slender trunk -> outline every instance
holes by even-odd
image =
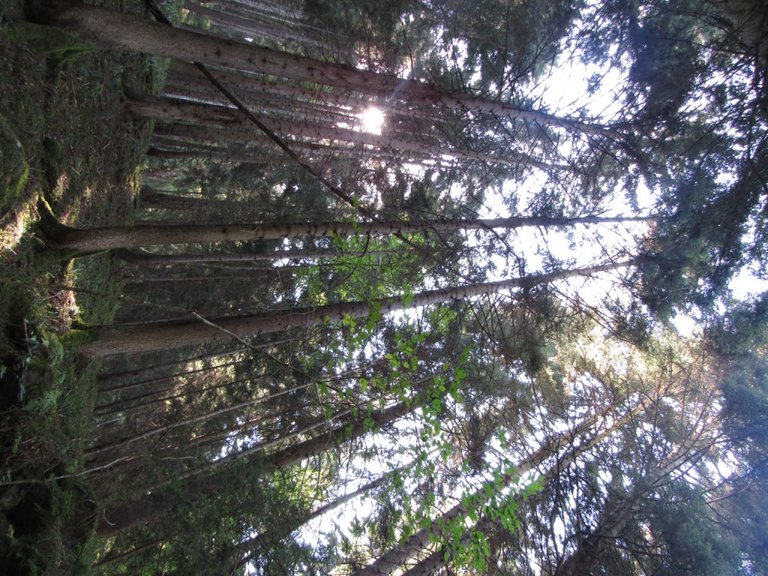
[[[535,161],[526,156],[519,155],[509,158],[446,149],[442,150],[416,141],[404,142],[393,137],[384,138],[353,130],[334,128],[311,129],[308,124],[294,124],[289,119],[282,124],[295,127],[290,129],[290,149],[312,155],[314,163],[322,163],[316,156],[321,153],[370,158],[376,158],[402,162],[406,158],[412,163],[429,163],[433,165],[454,165],[458,159],[466,158],[470,161],[487,161],[492,164],[535,166],[543,169],[570,170],[568,166]],[[277,154],[273,141],[246,125],[238,123],[230,127],[223,124],[198,122],[194,124],[184,121],[178,122],[168,118],[156,121],[151,143],[158,153],[169,151],[182,155],[218,157],[232,161],[255,161]],[[271,127],[276,123],[266,120],[265,125]],[[324,133],[326,137],[317,136]]]
[[[442,232],[485,229],[514,229],[526,227],[561,227],[579,225],[648,221],[649,217],[536,217],[531,216],[493,219],[461,220],[453,219],[425,222],[397,221],[391,222],[327,222],[271,224],[238,223],[232,224],[209,224],[151,225],[82,229],[65,227],[51,232],[50,245],[54,248],[87,252],[146,246],[191,243],[238,242],[260,240],[280,240],[288,238],[311,237],[415,234],[432,231]]]
[[[172,493],[181,491],[189,501],[195,501],[204,496],[216,493],[221,483],[219,476],[222,472],[226,473],[228,464],[245,457],[252,458],[257,461],[261,474],[265,475],[301,462],[305,459],[322,453],[353,439],[364,435],[371,429],[371,425],[383,427],[413,411],[422,404],[419,398],[415,400],[404,401],[370,415],[362,416],[350,423],[346,422],[335,427],[330,431],[266,455],[263,454],[263,448],[255,448],[209,463],[206,467],[180,477],[175,483]],[[110,536],[148,521],[162,512],[168,498],[167,491],[161,488],[147,493],[132,501],[107,507],[99,519],[97,533],[103,536]],[[202,473],[206,473],[206,477],[198,478]]]
[[[366,109],[371,103],[370,97],[343,89],[323,87],[322,91],[308,89],[306,86],[282,79],[278,82],[263,76],[248,75],[231,71],[216,70],[216,78],[234,92],[243,95],[246,100],[257,99],[260,104],[265,97],[271,100],[285,102],[290,101],[291,108],[295,105],[315,105],[319,99],[324,103],[322,107],[327,111],[351,116],[350,111]],[[183,96],[202,101],[228,105],[232,103],[203,77],[194,65],[174,60],[169,71],[169,77],[163,93],[168,96]],[[445,121],[419,111],[406,103],[402,104],[395,100],[376,103],[389,118],[395,118],[409,125],[421,123],[429,127],[440,127]]]
[[[195,368],[161,376],[156,376],[136,381],[122,382],[112,383],[109,378],[99,378],[98,383],[98,394],[103,395],[108,393],[113,394],[117,392],[123,393],[127,390],[134,388],[140,388],[155,385],[161,382],[168,382],[169,384],[176,379],[187,378],[205,373],[212,373],[218,370],[229,368],[236,366],[243,365],[251,361],[249,358],[238,358],[238,359],[216,365],[207,365],[200,368]]]
[[[75,0],[38,0],[30,5],[30,14],[39,21],[61,27],[105,48],[140,52],[182,60],[276,76],[363,92],[382,98],[389,98],[395,95],[403,100],[471,112],[484,112],[563,128],[589,134],[617,137],[617,133],[604,127],[567,118],[560,118],[537,110],[522,110],[504,103],[460,93],[448,93],[421,82],[357,69],[347,65],[330,63],[266,48],[219,38],[151,22],[141,18],[83,4]]]
[[[611,410],[605,410],[588,418],[576,427],[550,438],[537,450],[517,466],[513,474],[504,474],[494,485],[495,490],[500,489],[536,468],[553,453],[559,455],[543,475],[546,480],[550,479],[580,454],[593,447],[615,432],[619,427],[630,420],[642,407],[636,406],[604,430],[592,433],[588,440],[583,441],[576,447],[572,447],[571,439],[582,438],[593,430]],[[379,576],[388,575],[405,567],[410,559],[423,550],[431,543],[445,536],[444,530],[452,521],[469,512],[468,508],[460,502],[426,527],[417,531],[399,545],[383,554],[372,563],[356,573],[359,576]],[[487,500],[487,493],[484,486],[469,501],[481,502]],[[558,454],[559,447],[563,444],[568,444],[571,449]],[[428,573],[415,570],[413,574],[424,574]]]
[[[198,125],[210,120],[204,114],[206,110],[212,109],[231,108],[230,101],[220,101],[224,97],[219,93],[218,98],[207,98],[207,93],[194,86],[186,87],[182,85],[179,90],[181,98],[174,97],[166,92],[161,96],[137,95],[129,105],[136,116],[144,116],[161,121],[193,121]],[[260,94],[245,99],[247,103],[258,109],[261,115],[268,117],[273,121],[291,124],[322,121],[324,125],[331,126],[343,123],[354,125],[359,124],[360,120],[356,114],[328,105],[309,103],[301,101],[288,101],[285,97],[275,96],[266,97]],[[260,133],[253,125],[243,121],[234,116],[228,119],[217,113],[207,127],[215,126],[223,121],[239,131],[239,137],[246,135],[252,137]]]
[[[368,316],[373,309],[385,314],[403,310],[407,308],[423,306],[499,292],[506,289],[528,288],[577,276],[585,276],[628,266],[629,261],[536,275],[499,281],[426,291],[414,296],[408,304],[399,296],[381,298],[370,302],[347,302],[315,307],[278,310],[239,317],[226,317],[208,321],[201,318],[196,321],[146,324],[138,324],[125,327],[104,327],[92,329],[96,339],[79,349],[84,356],[93,358],[125,353],[141,353],[255,337],[299,327],[310,327],[326,321],[337,321],[347,317],[359,318]]]
[[[660,462],[650,467],[643,477],[636,479],[634,487],[629,493],[619,497],[616,492],[610,492],[601,512],[598,523],[594,530],[588,535],[577,534],[578,544],[571,554],[557,568],[553,576],[578,576],[591,573],[592,566],[606,548],[614,546],[621,533],[636,512],[635,507],[644,498],[655,490],[658,482],[666,482],[670,474],[677,470],[690,466],[692,460],[697,460],[713,446],[712,439],[700,436],[708,426],[699,422],[693,429],[686,432],[687,437]]]
[[[194,282],[214,282],[222,284],[231,281],[252,281],[257,278],[262,278],[266,275],[273,274],[282,274],[289,275],[301,270],[305,270],[312,267],[308,264],[300,265],[273,267],[227,267],[218,271],[227,273],[212,274],[203,276],[184,276],[126,279],[124,284],[130,286],[135,292],[151,292],[163,285],[174,284],[179,285]],[[232,274],[237,271],[250,272],[250,274]],[[366,268],[377,268],[381,265],[367,265]]]
[[[99,383],[112,380],[129,379],[139,376],[145,377],[148,374],[161,372],[162,370],[177,367],[186,367],[198,361],[205,361],[243,353],[249,350],[261,350],[290,343],[295,343],[295,339],[287,338],[254,345],[249,348],[241,347],[220,352],[205,353],[182,359],[176,359],[151,365],[147,365],[137,369],[131,369],[100,374],[98,378]]]
[[[169,401],[185,397],[224,388],[231,387],[250,382],[253,378],[247,377],[239,380],[227,380],[222,383],[210,384],[203,388],[189,384],[174,387],[170,389],[167,385],[161,388],[142,391],[131,396],[103,404],[98,404],[94,407],[93,414],[97,417],[108,417],[113,414],[126,413],[141,409],[150,405],[164,405]]]
[[[401,576],[434,576],[440,573],[439,570],[447,564],[446,551],[445,547],[442,546],[401,573]],[[464,531],[460,541],[464,545],[468,543],[471,536],[471,530],[475,530],[484,533],[493,528],[495,523],[485,519],[478,522],[472,529]],[[515,497],[515,500],[520,504],[520,497]]]
[[[642,495],[642,491],[636,487],[631,493],[623,497],[620,502],[615,502],[616,497],[610,498],[606,503],[601,515],[601,520],[594,532],[581,539],[576,549],[556,570],[554,576],[581,576],[591,573],[591,568],[595,561],[606,548],[614,546],[617,538],[633,515],[633,508]]]
[[[277,150],[261,147],[242,148],[264,140],[257,134],[238,143],[236,128],[234,133],[224,138],[228,143],[221,146],[170,140],[163,134],[154,134],[148,154],[160,158],[184,159],[195,158],[218,159],[229,162],[234,161],[262,166],[266,165],[265,157],[269,158]],[[309,150],[315,152],[314,159],[318,166],[342,153],[347,157],[370,159],[374,158],[394,162],[402,162],[403,155],[395,150],[380,148],[362,148],[350,143],[337,142],[323,143],[304,140],[291,140],[290,145],[291,150]],[[448,157],[429,155],[425,153],[410,152],[408,156],[411,164],[422,164],[430,168],[454,166],[455,161]],[[175,132],[185,132],[195,128],[179,126],[166,131]],[[206,141],[215,140],[218,129],[209,129],[209,135]],[[557,167],[539,163],[543,167]],[[321,158],[317,153],[326,153]],[[531,161],[526,163],[530,165],[536,164]],[[514,164],[522,164],[522,161]]]
[[[401,154],[432,158],[447,156],[455,159],[500,164],[533,166],[544,169],[569,170],[570,166],[545,163],[516,153],[507,152],[503,155],[486,154],[454,147],[437,141],[414,138],[413,134],[386,133],[379,135],[304,119],[284,119],[271,116],[262,116],[261,120],[271,131],[283,137],[290,136],[304,138],[319,142],[328,141],[342,142],[368,146],[375,150],[381,149],[396,151]],[[207,126],[225,126],[241,130],[252,127],[251,121],[237,110],[229,107],[183,101],[169,98],[147,96],[130,104],[130,110],[133,116],[167,122],[184,122]]]
[[[313,384],[307,384],[269,395],[248,400],[231,406],[227,406],[198,416],[193,416],[162,426],[154,427],[129,437],[122,437],[108,440],[101,444],[86,451],[86,458],[91,459],[101,453],[122,449],[137,442],[145,441],[158,435],[165,435],[179,428],[205,423],[217,417],[228,415],[241,410],[249,411],[255,406],[298,391],[306,388]],[[246,421],[242,425],[238,424],[236,428],[241,429],[249,425],[251,421]],[[223,434],[228,434],[234,430],[231,428],[223,430]],[[264,419],[260,415],[259,419]]]
[[[233,31],[242,36],[258,40],[262,38],[282,42],[289,41],[297,43],[303,47],[321,48],[325,46],[317,34],[305,27],[297,26],[295,22],[287,21],[283,19],[276,21],[262,12],[237,3],[229,3],[221,5],[218,9],[205,7],[195,2],[187,2],[184,7],[201,17],[207,18],[211,23],[211,27],[231,35]]]
[[[301,250],[288,250],[274,251],[256,254],[224,254],[220,253],[191,255],[187,254],[153,254],[141,252],[133,252],[126,250],[115,250],[114,255],[127,262],[145,265],[173,265],[186,264],[237,263],[285,259],[313,259],[332,258],[344,256],[349,257],[356,257],[370,255],[381,255],[392,254],[392,251],[369,251],[357,254],[340,252],[334,249],[305,249]]]
[[[402,470],[401,468],[395,471],[385,474],[353,491],[317,508],[308,514],[296,518],[273,531],[262,533],[244,542],[238,544],[235,554],[241,556],[234,561],[234,569],[240,568],[270,548],[278,544],[283,539],[307,523],[358,497],[366,494],[385,483],[393,477],[395,473]]]
[[[411,566],[406,570],[402,572],[402,576],[432,576],[438,574],[441,567],[446,565],[445,550],[441,547],[422,560],[418,561],[415,565]],[[465,532],[462,538],[462,542],[466,542],[469,537],[469,533]]]

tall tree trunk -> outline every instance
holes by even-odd
[[[268,140],[251,131],[245,136],[245,128],[233,128],[231,133],[220,127],[158,124],[147,154],[161,158],[195,158],[218,159],[265,166],[268,158],[278,152],[272,147],[263,147]],[[309,141],[311,140],[291,140],[290,147],[293,151],[314,151],[314,160],[317,165],[322,165],[324,161],[319,153],[325,152],[325,158],[329,160],[342,154],[346,157],[353,157],[368,160],[374,158],[384,161],[401,162],[404,155],[396,150],[385,148],[359,147],[353,143],[343,142]],[[436,156],[412,150],[406,154],[411,163],[427,165],[431,168],[454,166],[455,160],[450,157]],[[566,166],[520,159],[506,164],[535,166],[548,169],[564,170],[572,168]],[[191,137],[194,133],[206,135],[198,137]],[[480,161],[479,157],[471,160]]]
[[[80,348],[81,354],[92,358],[124,353],[142,353],[246,338],[283,331],[292,328],[313,326],[325,321],[336,321],[348,316],[359,318],[368,316],[374,308],[382,314],[459,299],[494,293],[507,289],[528,288],[577,276],[585,276],[628,266],[628,261],[536,275],[499,281],[426,291],[415,295],[407,305],[400,296],[382,298],[369,302],[339,303],[316,307],[278,310],[239,317],[226,317],[208,321],[201,318],[197,321],[144,324],[140,324],[123,327],[102,327],[93,329],[95,340]]]
[[[252,361],[248,358],[239,358],[219,364],[197,367],[184,371],[180,371],[160,376],[145,377],[140,380],[133,380],[126,382],[121,382],[117,379],[110,378],[109,375],[99,377],[98,382],[98,395],[110,395],[118,392],[123,393],[127,390],[155,385],[161,382],[165,382],[172,386],[171,382],[176,379],[187,378],[205,373],[213,373],[219,370],[245,365]]]
[[[165,435],[177,429],[205,423],[223,415],[231,415],[240,411],[248,413],[253,407],[309,387],[309,383],[301,386],[296,386],[290,389],[251,399],[232,405],[225,406],[213,411],[184,418],[161,426],[145,427],[127,437],[124,432],[120,435],[114,434],[104,440],[98,445],[86,450],[85,455],[87,459],[92,460],[97,457],[104,459],[100,454],[109,453],[116,453],[138,442],[142,442],[159,435]],[[226,428],[220,432],[225,435],[237,429],[242,429],[248,426],[250,421],[244,421],[234,427]]]
[[[368,251],[359,254],[341,252],[334,249],[302,249],[298,250],[287,250],[273,251],[255,254],[224,254],[220,253],[206,254],[154,254],[143,252],[134,252],[126,250],[115,250],[114,255],[127,262],[150,266],[158,266],[190,264],[243,263],[269,260],[292,259],[317,259],[343,257],[355,257],[371,255],[384,255],[393,254],[393,252],[384,250]]]
[[[231,349],[224,351],[202,353],[194,356],[181,359],[174,359],[167,361],[144,366],[140,368],[134,368],[112,372],[106,372],[99,375],[98,380],[100,382],[134,378],[152,374],[160,374],[168,376],[174,376],[165,371],[175,368],[182,370],[186,367],[192,366],[195,362],[210,361],[220,358],[242,353],[248,350],[261,350],[283,345],[295,341],[291,338],[285,338],[253,345],[247,348],[244,346]]]
[[[55,248],[83,252],[196,242],[200,243],[231,242],[261,240],[276,240],[301,237],[351,236],[401,234],[412,234],[431,231],[441,232],[486,229],[513,229],[525,227],[558,227],[588,224],[598,224],[649,220],[644,217],[596,217],[588,216],[569,218],[531,217],[514,217],[494,219],[461,220],[453,219],[425,222],[398,221],[390,222],[330,222],[267,224],[256,223],[155,225],[78,229],[63,226],[51,230],[49,244]]]
[[[618,137],[617,133],[602,126],[590,124],[573,119],[556,117],[541,111],[519,109],[504,103],[459,93],[447,93],[422,82],[360,70],[347,65],[330,63],[266,48],[219,38],[151,22],[141,18],[87,5],[75,0],[36,0],[30,7],[29,13],[39,21],[61,27],[106,48],[121,50],[129,50],[228,68],[238,69],[363,92],[387,99],[395,94],[403,100],[471,112],[486,112],[563,128],[590,134]]]
[[[434,576],[440,573],[439,570],[447,564],[445,547],[442,546],[401,573],[401,576]],[[471,530],[479,531],[486,534],[487,538],[487,532],[494,527],[496,523],[486,519],[480,521],[471,529],[464,532],[461,538],[462,544],[467,543],[471,537]],[[516,497],[515,500],[521,500]]]
[[[600,522],[593,533],[581,539],[576,549],[556,570],[554,576],[580,576],[589,574],[592,566],[603,550],[615,545],[617,538],[633,515],[633,508],[642,495],[642,491],[636,487],[631,493],[624,496],[618,503],[616,497],[609,497],[602,511]]]
[[[259,10],[237,2],[222,3],[218,8],[205,7],[196,2],[185,2],[184,7],[201,17],[207,18],[211,22],[212,28],[231,34],[235,32],[242,36],[253,38],[257,40],[263,38],[280,42],[291,41],[303,47],[328,48],[322,40],[320,35],[310,27],[304,26],[294,19],[276,18]]]
[[[243,284],[246,280],[250,283],[271,274],[278,275],[282,274],[287,276],[310,268],[311,264],[299,264],[293,265],[276,267],[264,266],[235,267],[229,266],[210,266],[212,273],[208,275],[157,277],[129,278],[125,279],[124,284],[130,287],[134,292],[143,293],[153,292],[158,289],[164,287],[175,289],[189,283],[195,282],[199,283],[214,282],[218,284],[230,282]],[[364,267],[372,270],[379,268],[384,264],[371,264]]]
[[[668,482],[675,471],[690,470],[694,462],[700,459],[719,442],[717,431],[712,434],[713,424],[705,419],[697,420],[702,415],[697,408],[697,416],[692,428],[686,430],[679,442],[661,461],[653,463],[643,475],[635,480],[635,484],[631,491],[620,498],[615,494],[609,495],[600,513],[600,517],[594,530],[585,537],[579,537],[578,544],[572,553],[557,567],[554,576],[578,576],[591,573],[591,568],[606,548],[614,546],[621,533],[632,518],[637,504],[658,488],[658,484]]]
[[[316,90],[310,90],[304,85],[282,79],[278,82],[263,76],[248,75],[231,71],[216,70],[216,78],[237,94],[242,95],[245,101],[256,101],[260,103],[266,98],[270,101],[289,103],[288,107],[303,106],[322,107],[327,114],[342,115],[348,117],[356,117],[353,111],[366,109],[371,104],[370,97],[344,89],[325,87],[321,93]],[[230,105],[231,103],[220,91],[203,77],[194,65],[174,60],[171,66],[168,79],[162,93],[167,96],[182,96],[188,99]],[[446,122],[408,106],[398,107],[399,103],[393,100],[385,104],[377,103],[386,113],[387,117],[395,118],[409,125],[422,125],[426,127],[437,127]],[[318,98],[325,104],[317,105]],[[144,95],[136,93],[139,98]]]

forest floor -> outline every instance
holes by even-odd
[[[77,326],[109,324],[120,302],[119,263],[107,253],[74,260],[48,249],[38,223],[47,204],[60,222],[81,227],[130,223],[150,126],[134,123],[125,111],[122,85],[125,77],[151,88],[162,66],[141,56],[102,53],[56,30],[23,22],[23,0],[0,0],[0,318],[3,324],[0,333],[0,574],[44,574],[87,573],[94,559],[95,507],[83,476],[82,453],[88,438],[98,366],[85,364],[77,357],[77,344],[84,336]],[[110,0],[114,9],[140,11],[139,5]]]

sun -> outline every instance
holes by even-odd
[[[385,121],[385,116],[382,110],[374,106],[370,106],[358,115],[361,125],[361,129],[366,132],[377,135],[380,135]]]

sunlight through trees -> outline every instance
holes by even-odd
[[[94,373],[81,444],[72,466],[50,465],[42,484],[78,479],[92,509],[78,545],[89,542],[83,569],[95,574],[573,575],[624,574],[758,575],[768,571],[766,496],[766,296],[737,297],[733,279],[765,280],[768,172],[766,27],[768,12],[759,2],[579,2],[546,0],[344,3],[328,0],[186,0],[121,11],[65,0],[28,2],[29,19],[57,27],[100,50],[143,54],[156,81],[122,79],[125,118],[148,129],[132,209],[125,224],[95,225],[67,217],[56,202],[40,204],[39,252],[70,261],[85,276],[90,262],[108,261],[120,289],[110,324],[78,322],[41,344],[49,355],[71,353]],[[17,402],[16,410],[42,414],[48,407],[41,398]],[[688,334],[676,330],[674,320],[686,317],[696,325]]]

